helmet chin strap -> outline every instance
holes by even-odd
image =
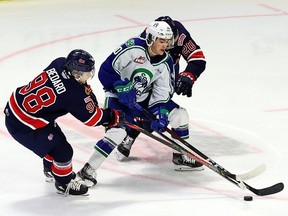
[[[75,79],[75,80],[79,82],[82,76],[81,72],[75,71],[74,71],[71,73],[72,75]]]
[[[148,52],[150,56],[153,56],[152,57],[157,55],[157,54],[153,52],[151,46],[148,47]],[[152,54],[153,55],[151,55],[151,54]]]

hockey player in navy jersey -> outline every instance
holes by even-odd
[[[192,38],[188,31],[179,21],[173,20],[168,16],[161,16],[155,20],[158,21],[164,21],[170,26],[173,32],[173,39],[167,50],[172,57],[175,69],[175,92],[179,95],[183,95],[188,97],[192,97],[192,88],[194,83],[205,69],[206,65],[206,61],[203,53],[200,47]],[[175,109],[170,112],[170,117],[174,116],[178,119],[178,123],[174,124],[176,121],[170,123],[173,131],[181,137],[185,139],[189,139],[189,116],[186,109],[175,105],[173,101],[171,101],[167,104],[172,104]],[[202,170],[204,166],[193,159],[174,151],[172,160],[175,165],[175,170],[185,171]],[[133,143],[135,139],[131,137],[127,137],[125,142],[119,145],[116,152],[117,158],[121,160],[124,156],[128,158]],[[181,55],[187,63],[185,70],[179,73],[179,62]],[[146,38],[146,31],[144,30],[139,37]]]
[[[188,97],[192,97],[192,88],[195,82],[200,76],[206,67],[206,62],[205,57],[201,48],[192,38],[189,32],[180,22],[176,20],[172,20],[170,16],[161,16],[155,20],[164,21],[172,28],[174,38],[173,43],[169,46],[168,50],[167,50],[172,57],[174,62],[176,82],[175,85],[175,92],[179,95],[185,95]],[[180,72],[179,59],[180,61],[181,55],[187,64],[183,72]],[[145,38],[145,34],[146,33],[142,32],[141,36]]]
[[[165,106],[170,100],[174,90],[174,72],[173,61],[170,55],[165,51],[171,42],[173,35],[172,29],[166,22],[160,21],[156,21],[151,23],[146,29],[147,37],[143,38],[136,37],[130,39],[116,49],[102,64],[99,71],[99,79],[103,86],[106,96],[105,105],[113,109],[121,109],[125,114],[125,119],[130,122],[134,122],[134,118],[142,114],[133,106],[137,102],[159,118],[151,122],[151,126],[154,131],[163,132],[165,128],[172,119],[167,120],[172,106]],[[140,133],[127,127],[126,130],[122,128],[112,128],[107,131],[104,138],[98,141],[95,146],[92,154],[88,161],[84,166],[77,174],[91,186],[96,185],[96,171],[116,146],[128,138],[136,138]]]
[[[73,195],[83,195],[88,193],[88,187],[75,179],[76,175],[72,170],[72,160],[73,150],[71,146],[55,120],[59,117],[69,113],[86,125],[92,127],[100,125],[111,127],[115,126],[122,122],[124,117],[122,112],[109,108],[105,109],[99,108],[96,97],[87,83],[88,79],[93,77],[94,73],[94,59],[89,53],[83,50],[78,49],[70,52],[67,58],[60,57],[52,61],[48,67],[28,84],[17,88],[12,94],[4,110],[6,127],[14,139],[43,159],[44,171],[45,175],[53,175],[55,182],[55,186],[58,192]]]

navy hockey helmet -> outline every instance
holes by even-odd
[[[77,72],[81,74],[82,76],[83,72],[91,72],[93,78],[95,71],[95,66],[94,68],[95,62],[95,61],[93,57],[87,52],[81,49],[74,49],[76,50],[72,50],[68,55],[66,59],[66,65],[65,63],[66,68],[68,71],[68,73],[72,75],[72,73]]]
[[[170,27],[172,29],[174,40],[174,42],[176,42],[179,35],[178,29],[177,28],[174,22],[170,16],[161,16],[156,19],[154,20],[157,21],[163,21],[167,23]]]

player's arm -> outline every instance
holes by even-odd
[[[206,62],[204,54],[199,45],[196,44],[194,40],[189,36],[191,35],[185,35],[184,43],[182,48],[182,52],[181,54],[186,61],[187,65],[184,71],[180,73],[179,74],[176,78],[175,92],[180,95],[181,94],[186,95],[189,97],[193,96],[192,95],[192,88],[195,82],[201,74],[205,69],[206,67]]]
[[[101,126],[99,125],[105,126],[112,127],[122,123],[124,119],[124,113],[121,111],[108,108],[106,109],[99,107],[97,103],[96,96],[92,93],[94,92],[90,92],[90,94],[85,93],[84,97],[76,97],[80,95],[74,95],[73,100],[73,104],[69,105],[68,111],[76,118],[82,122],[86,125],[90,127]]]
[[[177,46],[181,48],[181,56],[183,57],[187,64],[185,70],[177,75],[176,80],[175,91],[177,94],[181,94],[186,95],[189,97],[193,96],[192,95],[192,88],[194,83],[199,77],[205,69],[206,67],[206,62],[204,54],[200,47],[192,38],[190,34],[187,30],[180,22],[176,21],[175,22],[179,31],[179,37],[177,41]]]
[[[200,47],[191,39],[186,43],[190,45],[188,45],[184,48],[188,54],[188,56],[183,58],[186,60],[187,64],[187,65],[184,71],[182,72],[186,72],[188,75],[190,72],[190,75],[194,82],[195,82],[204,70],[205,70],[206,66],[206,62],[204,54]],[[190,47],[190,46],[195,47],[195,50],[192,49],[192,47],[190,51],[188,47]],[[184,52],[182,49],[182,53]]]

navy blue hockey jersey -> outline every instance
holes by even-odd
[[[93,93],[89,85],[79,83],[72,77],[68,75],[64,69],[67,58],[61,57],[56,59],[41,73],[28,84],[18,88],[13,92],[8,102],[9,107],[18,120],[31,129],[41,128],[52,122],[59,117],[69,113],[88,126],[92,126],[101,125],[102,123],[110,120],[110,110],[105,111],[105,110],[99,108],[97,102],[96,97]]]

